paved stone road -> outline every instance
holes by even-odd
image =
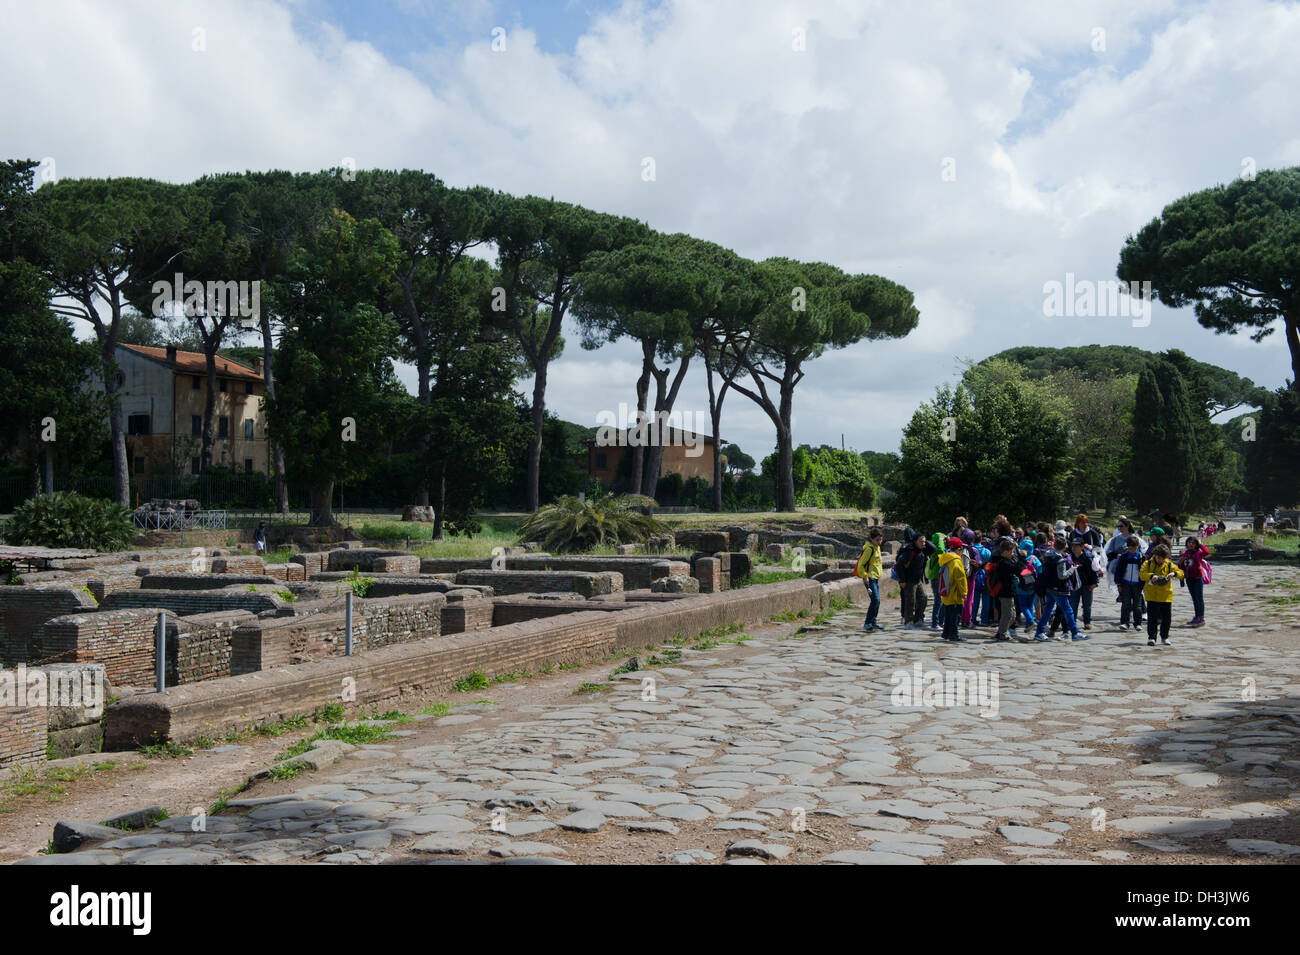
[[[1101,598],[1091,640],[1078,643],[996,644],[984,630],[969,644],[945,645],[929,631],[862,634],[860,610],[836,616],[823,630],[784,639],[765,627],[751,644],[685,652],[679,664],[654,671],[654,700],[644,699],[643,672],[624,675],[615,691],[542,708],[530,719],[476,731],[472,709],[442,719],[465,724],[452,741],[421,742],[420,723],[397,743],[359,747],[288,795],[238,800],[196,834],[188,817],[73,855],[27,860],[34,863],[381,862],[469,861],[926,863],[1300,861],[1300,659],[1287,648],[1249,644],[1252,637],[1294,629],[1296,611],[1269,606],[1266,597],[1297,591],[1257,586],[1259,572],[1224,567],[1209,597],[1255,588],[1233,618],[1195,631],[1175,630],[1171,647],[1147,648],[1143,635],[1119,633],[1110,601]],[[914,706],[896,695],[896,686],[910,688],[918,671],[966,671],[996,696],[996,717],[972,705]],[[1263,576],[1300,580],[1288,569]]]

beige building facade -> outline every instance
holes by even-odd
[[[119,391],[132,477],[198,474],[207,388],[205,361],[202,353],[135,345],[119,345],[116,355],[119,372]],[[216,360],[217,385],[213,432],[213,465],[237,472],[270,472],[270,458],[264,407],[265,386],[261,368],[250,368],[220,356]]]

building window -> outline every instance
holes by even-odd
[[[192,436],[201,437],[203,432],[203,417],[200,415],[192,415],[191,418]]]
[[[196,475],[200,474],[200,457],[193,457],[191,460],[191,474]]]
[[[218,436],[221,438],[229,438],[229,416],[219,416],[218,423]]]
[[[244,466],[246,472],[251,473],[254,469],[254,462],[252,458],[244,459]]]
[[[228,388],[228,382],[224,379],[219,379],[219,391],[223,393],[227,392]]]
[[[607,468],[607,453],[597,453],[595,456],[595,467],[599,470],[603,470]]]
[[[191,384],[192,390],[200,390],[201,386],[201,378],[198,376],[193,376],[191,380]]]
[[[254,419],[250,418],[246,418],[243,422],[243,428],[244,438],[247,440],[254,440]]]
[[[135,472],[137,475],[145,473],[145,458],[142,456],[136,456],[134,461],[135,467]]]
[[[249,381],[245,381],[244,386],[245,394],[251,395],[255,394],[253,382]]]
[[[134,414],[128,416],[127,423],[127,431],[128,435],[150,435],[150,416],[147,414]]]

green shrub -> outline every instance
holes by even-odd
[[[56,492],[30,498],[16,508],[11,519],[3,526],[6,543],[53,547],[75,547],[104,551],[120,551],[130,546],[136,536],[129,509],[108,500],[83,496],[73,492]]]
[[[599,496],[583,500],[573,497],[560,497],[552,504],[541,508],[524,522],[519,531],[519,541],[541,540],[544,549],[553,553],[573,553],[616,544],[641,542],[652,536],[667,535],[667,526],[644,511],[658,506],[654,500],[639,495]]]
[[[348,579],[348,582],[355,596],[359,598],[365,598],[376,581],[372,578],[361,576],[358,571],[354,569]]]

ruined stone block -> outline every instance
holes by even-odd
[[[712,553],[729,550],[730,546],[730,539],[728,534],[719,532],[708,531],[700,533],[698,548],[701,552]]]
[[[765,559],[770,563],[782,563],[786,557],[788,552],[788,545],[781,543],[771,543],[766,546],[764,553]]]
[[[652,583],[651,590],[657,593],[677,593],[696,594],[700,592],[700,582],[694,577],[678,574],[657,579]]]
[[[701,593],[711,593],[720,592],[722,588],[721,568],[718,559],[713,557],[701,557],[694,562],[693,571],[693,576],[699,583]]]

